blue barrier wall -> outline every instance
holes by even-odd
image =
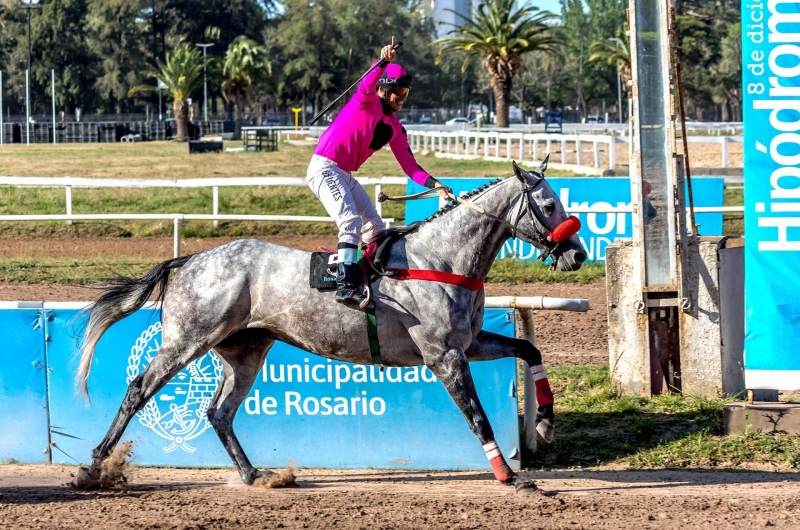
[[[628,178],[548,178],[547,180],[565,207],[573,206],[605,208],[630,207],[630,182]],[[617,238],[632,237],[631,214],[616,213],[604,214],[574,214],[581,220],[582,228],[578,234],[587,250],[588,261],[605,261],[605,248]],[[723,206],[724,178],[692,178],[694,206]],[[524,261],[535,260],[540,253],[528,243],[518,240],[509,240],[500,252],[499,259],[513,256]],[[422,220],[435,212],[439,206],[435,199],[406,202],[406,223]],[[696,218],[702,235],[723,235],[723,215],[716,214],[697,214]],[[465,193],[494,180],[471,178],[441,178],[442,182],[453,189],[456,194]],[[407,189],[409,194],[421,192],[424,188],[410,180]]]
[[[47,462],[48,436],[47,392],[46,384],[45,332],[41,309],[15,309],[11,310],[0,310],[0,334],[3,338],[5,346],[0,351],[0,461],[11,460],[36,463]]]
[[[301,466],[338,467],[404,467],[437,469],[486,468],[487,464],[482,448],[441,384],[424,368],[387,368],[383,373],[376,367],[333,362],[277,342],[249,395],[238,412],[234,425],[241,443],[256,466],[282,467],[292,461]],[[53,463],[85,462],[106,431],[123,398],[128,382],[146,367],[162,340],[157,310],[141,310],[109,329],[98,345],[89,382],[92,407],[76,397],[73,384],[78,340],[73,319],[78,310],[61,307],[49,310],[47,354],[50,368],[50,420],[59,430],[52,436],[58,447],[52,454]],[[205,417],[206,406],[221,377],[221,365],[210,353],[183,370],[132,421],[122,439],[134,441],[134,464],[196,466],[226,466],[232,463]],[[475,383],[501,449],[509,456],[519,443],[514,358],[471,365]],[[487,309],[484,329],[513,336],[513,311]],[[5,434],[0,437],[17,439],[15,435]],[[32,461],[28,455],[17,460]],[[46,440],[46,426],[40,430]],[[41,336],[30,341],[42,343]]]

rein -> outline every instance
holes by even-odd
[[[544,249],[538,259],[544,263],[549,256],[553,259],[550,269],[555,271],[558,261],[558,256],[554,254],[563,241],[555,241],[550,237],[554,231],[550,231],[540,212],[530,203],[529,193],[537,188],[544,180],[544,176],[538,175],[539,179],[531,186],[524,187],[521,192],[522,199],[518,208],[515,221],[511,223],[497,216],[486,211],[475,203],[457,196],[445,187],[448,200],[464,204],[479,213],[508,228],[511,232],[511,237],[520,239],[529,243],[542,246]],[[537,233],[532,237],[519,236],[518,225],[522,217],[523,208],[526,208],[531,217],[536,220],[547,233],[546,235]],[[432,188],[415,194],[393,197],[380,193],[378,197],[378,202],[384,202],[388,200],[405,201],[431,198],[439,195],[439,191],[443,188]]]

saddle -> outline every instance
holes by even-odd
[[[388,276],[393,274],[386,272],[385,268],[388,263],[392,245],[400,238],[417,230],[421,224],[418,222],[405,226],[394,227],[384,230],[369,247],[362,249],[362,257],[359,262],[365,275],[367,285],[378,276]],[[321,251],[323,252],[313,252],[311,256],[309,286],[320,291],[331,291],[336,290],[336,277],[337,257],[336,253]]]

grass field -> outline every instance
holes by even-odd
[[[150,142],[130,144],[66,144],[4,145],[0,151],[0,175],[13,176],[61,176],[105,178],[152,179],[205,178],[268,176],[299,177],[305,176],[307,167],[314,150],[314,146],[298,146],[282,141],[277,152],[233,152],[198,154],[189,155],[187,144],[172,142]],[[472,160],[452,160],[417,154],[417,160],[428,172],[437,177],[504,177],[512,174],[510,163]],[[391,151],[384,149],[374,154],[355,175],[363,177],[402,176],[402,172]],[[573,173],[548,169],[547,176],[569,176]],[[239,147],[242,143],[226,142],[226,146]]]
[[[572,366],[548,368],[548,377],[556,397],[555,406],[557,435],[552,445],[541,444],[535,453],[526,455],[528,466],[537,468],[588,467],[607,464],[615,464],[634,469],[733,466],[744,464],[766,464],[779,468],[800,468],[800,435],[749,433],[739,436],[723,436],[722,410],[725,400],[699,398],[677,394],[660,395],[649,399],[629,396],[619,397],[612,390],[607,367]]]

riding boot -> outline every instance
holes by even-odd
[[[350,263],[338,262],[338,273],[336,278],[337,286],[337,291],[334,299],[338,302],[348,305],[359,306],[361,302],[365,300],[366,296],[363,292],[362,287],[362,272],[358,263]]]

